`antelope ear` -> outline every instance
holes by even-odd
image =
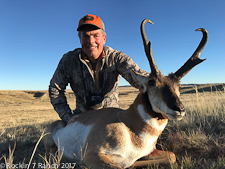
[[[132,77],[135,82],[136,85],[138,85],[134,87],[139,88],[140,92],[145,93],[147,90],[147,86],[148,76],[144,76],[137,72],[133,69],[132,68],[131,75]]]

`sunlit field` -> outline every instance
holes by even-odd
[[[172,151],[176,155],[177,161],[175,164],[157,165],[148,166],[148,169],[200,169],[220,169],[225,168],[225,92],[222,84],[218,87],[210,85],[205,88],[201,86],[192,86],[190,85],[181,87],[181,99],[186,109],[186,116],[180,121],[174,121],[170,120],[167,126],[158,140],[157,149]],[[58,114],[54,111],[49,99],[47,91],[0,91],[0,112],[1,116],[0,125],[0,168],[5,168],[14,166],[16,168],[27,168],[30,162],[30,168],[54,168],[54,166],[46,165],[45,152],[43,144],[41,140],[43,132],[49,123],[59,119]],[[120,108],[127,109],[134,100],[139,91],[131,87],[120,87]],[[71,109],[75,109],[75,97],[69,89],[66,94]],[[60,164],[60,159],[55,160]],[[63,167],[71,167],[66,165]]]

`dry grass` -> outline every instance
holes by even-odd
[[[217,90],[213,92],[197,92],[200,90],[194,90],[198,93],[190,94],[182,94],[181,99],[186,108],[187,113],[184,119],[180,121],[170,121],[168,125],[159,139],[157,145],[159,149],[168,150],[174,152],[177,158],[177,162],[173,165],[156,165],[150,166],[147,168],[156,169],[168,168],[179,169],[177,168],[192,169],[200,168],[205,169],[219,169],[225,168],[225,92]],[[57,114],[53,109],[49,100],[47,91],[0,91],[0,112],[2,117],[0,121],[0,169],[5,160],[7,160],[13,164],[23,163],[24,165],[29,163],[32,153],[35,152],[34,156],[31,163],[38,163],[47,164],[46,159],[44,160],[45,155],[43,143],[38,144],[36,150],[34,151],[35,146],[44,130],[49,122],[59,119]],[[138,90],[130,87],[120,87],[120,107],[125,110],[131,104],[138,93]],[[75,98],[70,90],[66,94],[70,105],[73,110],[75,107]],[[9,146],[13,147],[16,142],[16,149],[11,148],[9,153]],[[195,88],[188,86],[191,91]]]
[[[210,168],[225,168],[225,102],[225,91],[218,91],[216,92],[206,92],[194,94],[185,94],[181,96],[181,98],[186,107],[187,113],[186,117],[181,121],[178,122],[174,121],[170,121],[164,132],[165,132],[165,136],[162,135],[159,144],[161,143],[161,148],[169,149],[174,152],[177,156],[177,163],[179,167],[173,167],[176,168],[203,168],[201,169]]]

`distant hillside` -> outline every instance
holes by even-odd
[[[181,94],[190,93],[196,93],[196,87],[197,85],[198,92],[203,92],[220,91],[225,91],[225,83],[220,83],[216,84],[185,84],[181,85],[180,92]],[[131,85],[127,85],[125,86],[119,86],[121,90],[125,90],[123,89],[129,90],[133,88],[134,89],[136,89],[130,86]]]
[[[180,92],[181,94],[188,93],[196,93],[196,88],[197,86],[198,92],[204,92],[219,91],[224,91],[225,87],[225,83],[222,83],[218,84],[189,84],[181,85]]]

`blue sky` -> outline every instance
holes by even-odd
[[[181,84],[194,83],[225,83],[225,46],[225,0],[189,0],[185,1],[179,0],[115,0],[112,1],[104,0],[91,1],[87,0],[10,0],[0,0],[0,77],[1,81],[0,86],[0,90],[47,90],[51,78],[63,54],[80,47],[76,29],[80,18],[89,13],[99,15],[104,22],[106,27],[107,39],[106,45],[110,46],[127,54],[143,69],[149,72],[150,68],[145,54],[140,33],[140,25],[143,19],[147,18],[153,21],[154,25],[147,24],[145,28],[148,38],[152,43],[152,48],[155,60],[162,73],[166,75],[177,70],[192,54],[198,45],[202,37],[202,32],[195,32],[195,29],[202,27],[208,30],[209,38],[205,48],[202,53],[201,58],[207,58],[207,60],[194,68],[192,71],[181,80]],[[119,85],[126,85],[128,84],[123,78]]]

